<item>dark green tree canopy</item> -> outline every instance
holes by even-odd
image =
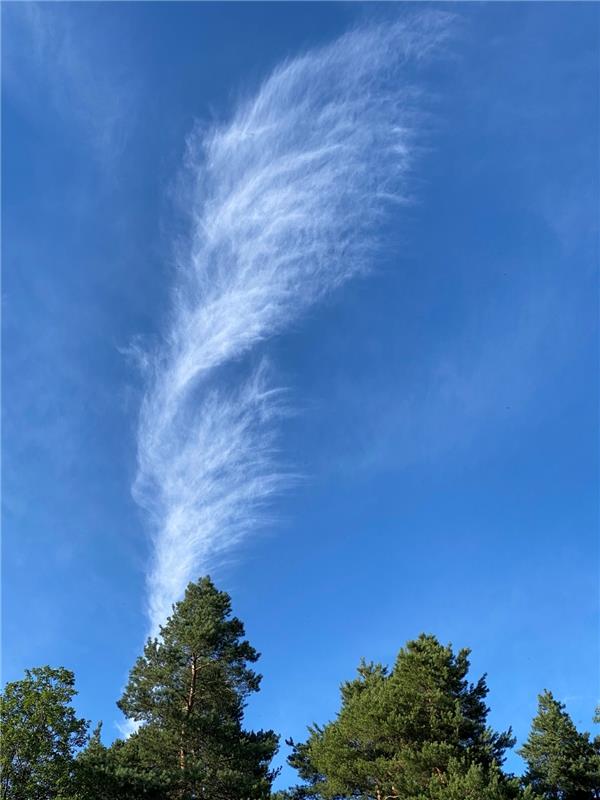
[[[315,725],[309,729],[309,739],[304,743],[295,745],[289,761],[308,784],[296,794],[327,798],[404,798],[414,800],[461,794],[461,782],[487,786],[486,795],[481,788],[479,797],[507,797],[508,787],[499,770],[506,749],[514,743],[510,732],[494,733],[486,724],[488,709],[485,702],[488,691],[484,676],[472,685],[468,680],[469,650],[462,650],[455,654],[450,646],[442,646],[434,636],[422,635],[401,649],[391,672],[381,665],[361,663],[357,678],[341,685],[341,708],[335,720],[323,727]]]
[[[26,670],[24,679],[7,684],[1,699],[1,713],[0,717],[2,740],[0,751],[1,776],[0,782],[2,800],[68,800],[74,791],[73,757],[76,750],[84,745],[87,738],[87,722],[77,717],[71,703],[75,693],[74,674],[66,669],[45,667]]]
[[[103,744],[100,737],[100,724],[92,735],[86,748],[79,753],[75,764],[76,784],[77,788],[76,800],[165,800],[169,795],[169,774],[153,766],[149,768],[147,757],[139,752],[137,737],[115,741],[109,748]]]
[[[550,691],[545,691],[538,697],[538,712],[532,723],[528,739],[519,751],[528,766],[523,780],[533,791],[535,796],[549,800],[593,800],[600,797],[600,749],[597,742],[592,742],[588,733],[582,733],[577,730],[563,704],[554,698]]]
[[[279,742],[274,731],[247,731],[242,723],[247,698],[259,689],[261,676],[253,669],[259,655],[245,638],[244,625],[232,613],[230,597],[205,578],[188,586],[183,600],[175,605],[158,638],[150,638],[132,670],[119,707],[139,725],[133,735],[106,746],[101,741],[101,725],[88,737],[88,722],[78,718],[71,704],[75,693],[73,674],[66,669],[45,667],[25,671],[25,679],[7,684],[1,697],[0,800],[350,800],[600,800],[600,738],[578,731],[563,705],[548,690],[541,694],[529,736],[519,752],[528,767],[522,779],[504,773],[504,752],[515,743],[510,730],[501,734],[488,727],[487,687],[485,675],[474,682],[469,681],[469,652],[442,645],[434,636],[423,634],[401,649],[391,670],[381,664],[361,662],[355,678],[342,684],[340,708],[333,722],[309,727],[308,740],[294,744],[288,761],[298,772],[302,785],[272,795],[271,790],[276,772],[269,768]]]
[[[119,706],[128,717],[141,723],[140,729],[124,744],[124,752],[157,780],[172,787],[168,796],[180,798],[259,798],[268,797],[273,776],[269,764],[277,748],[278,737],[271,731],[252,733],[242,728],[244,706],[248,696],[259,689],[260,677],[251,667],[260,656],[244,637],[244,626],[239,619],[231,615],[231,601],[227,594],[218,590],[208,577],[188,586],[183,600],[175,605],[172,614],[162,628],[160,637],[148,640],[143,653],[134,666]]]

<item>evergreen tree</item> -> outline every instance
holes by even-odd
[[[591,740],[589,734],[578,732],[563,704],[556,700],[550,691],[545,691],[538,697],[538,712],[532,723],[528,739],[519,752],[526,762],[527,770],[524,779],[525,785],[530,786],[536,796],[548,800],[592,800],[600,797],[600,750]]]
[[[288,762],[297,769],[305,784],[290,795],[299,797],[425,800],[468,797],[496,800],[514,795],[512,786],[500,770],[505,750],[514,743],[511,733],[495,733],[486,726],[488,710],[485,701],[488,691],[484,677],[472,685],[467,680],[469,666],[468,649],[454,654],[450,646],[444,647],[432,636],[422,635],[401,650],[391,673],[381,665],[361,663],[357,678],[341,686],[341,708],[335,720],[323,727],[313,725],[306,743],[295,744]]]
[[[269,770],[270,762],[277,749],[278,738],[272,731],[248,732],[242,726],[244,708],[248,695],[259,690],[260,676],[248,666],[257,661],[259,654],[244,638],[243,622],[231,615],[231,601],[226,593],[217,590],[208,577],[188,586],[183,600],[174,606],[173,613],[161,630],[159,639],[149,639],[143,653],[132,669],[127,687],[118,705],[129,718],[141,723],[139,730],[124,743],[119,757],[133,769],[148,775],[152,783],[166,787],[164,797],[195,800],[236,800],[268,797],[274,773]]]
[[[80,752],[76,761],[77,800],[163,800],[167,796],[168,786],[166,776],[156,769],[149,770],[145,759],[140,759],[136,739],[117,740],[109,747],[104,746],[100,737],[101,726],[99,725],[92,735],[86,748]]]
[[[71,704],[75,691],[73,673],[63,668],[45,667],[26,670],[24,679],[7,684],[1,699],[0,723],[2,738],[0,753],[1,776],[0,781],[0,797],[4,800],[69,800],[74,794],[74,752],[85,743],[87,736],[87,721],[78,718]]]
[[[521,793],[518,779],[513,778],[509,779],[502,773],[498,765],[486,768],[479,764],[472,763],[469,767],[460,762],[450,762],[448,772],[437,775],[430,783],[427,793],[422,796],[428,800],[506,800],[506,798],[520,798],[526,800],[525,796]]]

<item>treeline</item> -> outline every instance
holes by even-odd
[[[522,778],[507,773],[503,768],[506,751],[516,743],[511,731],[498,732],[489,728],[486,677],[469,682],[469,650],[454,651],[426,634],[402,647],[392,668],[361,662],[356,678],[341,685],[341,708],[332,723],[309,727],[306,742],[285,742],[291,749],[288,761],[298,772],[299,786],[273,795],[272,784],[277,772],[270,767],[280,741],[275,731],[248,731],[242,723],[246,699],[259,689],[261,677],[253,668],[259,655],[246,639],[242,622],[232,615],[230,598],[206,577],[188,586],[184,599],[176,604],[158,639],[149,639],[134,666],[118,706],[137,726],[132,735],[107,747],[101,742],[100,725],[90,735],[89,722],[78,718],[71,704],[76,690],[72,671],[44,667],[28,670],[22,680],[7,684],[1,699],[1,796],[3,800],[141,800],[341,800],[346,797],[368,800],[590,800],[600,797],[600,739],[578,731],[561,703],[547,691],[539,696],[539,707],[528,738],[519,751],[527,766]]]

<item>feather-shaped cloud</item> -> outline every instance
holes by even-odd
[[[448,16],[428,13],[395,23],[352,31],[328,46],[307,53],[278,67],[249,101],[240,104],[229,123],[191,137],[188,163],[192,179],[192,234],[187,252],[179,260],[172,313],[162,349],[151,358],[151,375],[141,409],[138,437],[138,474],[134,489],[135,498],[153,514],[154,554],[149,580],[149,617],[155,632],[188,582],[259,524],[266,503],[286,480],[274,454],[275,419],[280,413],[279,393],[270,387],[264,366],[259,368],[246,383],[232,390],[223,380],[223,367],[254,352],[258,345],[284,329],[320,298],[354,276],[367,271],[378,245],[377,232],[390,204],[407,200],[407,180],[418,145],[418,94],[405,75],[408,62],[424,58],[448,36]]]

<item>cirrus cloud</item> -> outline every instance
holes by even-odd
[[[408,180],[419,147],[419,95],[408,75],[409,65],[436,52],[449,34],[449,15],[425,13],[391,23],[353,30],[326,47],[312,50],[277,67],[254,96],[239,105],[229,122],[190,136],[187,158],[191,235],[187,247],[180,251],[171,313],[161,349],[146,358],[150,377],[141,410],[138,434],[138,472],[133,495],[152,515],[154,554],[149,579],[148,614],[155,633],[188,583],[262,523],[269,500],[288,481],[275,450],[276,421],[282,412],[281,393],[271,386],[264,363],[234,389],[227,382],[224,368],[252,355],[261,343],[288,328],[303,312],[349,279],[368,271],[379,246],[378,231],[393,205],[409,201]]]

